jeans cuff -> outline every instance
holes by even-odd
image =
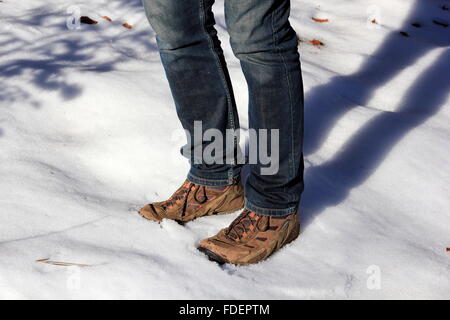
[[[236,183],[240,180],[240,174],[234,176],[229,177],[231,178],[225,177],[222,179],[203,178],[201,177],[196,176],[191,173],[188,173],[187,180],[191,182],[199,185],[208,186],[227,186],[232,185]]]
[[[271,216],[275,216],[280,217],[289,215],[297,212],[297,206],[293,207],[285,208],[264,208],[257,206],[253,204],[246,198],[245,201],[245,208],[259,215]]]

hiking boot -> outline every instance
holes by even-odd
[[[224,214],[234,212],[243,208],[244,204],[244,193],[242,185],[240,181],[232,185],[221,187],[211,187],[199,185],[186,180],[183,184],[168,200],[149,204],[138,211],[143,217],[153,221],[159,222],[163,219],[170,219],[175,220],[181,223],[189,221],[199,217],[217,214]]]
[[[257,263],[267,258],[273,253],[294,240],[298,237],[300,228],[298,214],[294,213],[283,217],[266,216],[258,215],[246,209],[231,224],[228,228],[223,229],[215,236],[202,240],[199,245],[199,250],[207,255],[210,259],[219,263],[219,264],[228,263],[239,265],[245,265]]]

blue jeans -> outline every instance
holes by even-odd
[[[233,51],[239,60],[249,88],[249,129],[279,129],[279,170],[273,175],[261,175],[262,162],[258,159],[255,163],[249,164],[250,170],[245,185],[246,208],[261,215],[282,216],[296,212],[303,188],[303,89],[297,37],[289,22],[290,0],[225,0],[225,17]],[[178,115],[183,127],[191,136],[187,143],[191,167],[188,178],[191,182],[208,186],[224,186],[234,183],[240,175],[241,166],[235,161],[220,161],[213,163],[194,161],[196,144],[204,148],[211,142],[193,141],[195,121],[201,121],[203,133],[209,129],[220,130],[225,138],[227,129],[239,129],[239,121],[231,82],[216,30],[212,7],[214,0],[142,0],[150,23],[155,32],[161,58],[172,93]],[[235,140],[234,151],[238,153],[238,144]],[[259,143],[259,139],[253,141],[251,137],[249,143]]]

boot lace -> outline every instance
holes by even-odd
[[[164,210],[172,208],[175,204],[177,204],[182,201],[184,202],[182,207],[181,216],[184,216],[187,208],[189,193],[194,192],[193,196],[193,200],[199,204],[202,204],[207,201],[206,188],[205,186],[199,186],[187,181],[183,184],[181,188],[174,193],[169,199],[165,201],[162,207]]]
[[[261,227],[259,222],[261,221],[261,217],[254,213],[246,209],[232,222],[232,223],[225,232],[225,235],[231,239],[237,242],[241,241],[243,238],[248,237],[250,232],[256,229],[260,231],[265,231]]]

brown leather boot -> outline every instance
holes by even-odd
[[[300,228],[298,214],[295,213],[287,216],[281,217],[266,216],[258,215],[245,209],[231,224],[228,228],[223,229],[215,236],[202,240],[199,245],[199,250],[205,253],[210,259],[219,263],[230,263],[238,265],[245,265],[257,263],[265,259],[285,245],[293,241],[298,237]]]
[[[241,209],[244,205],[244,193],[242,185],[240,181],[233,185],[222,187],[208,187],[195,184],[186,180],[183,184],[168,200],[155,203],[151,203],[139,210],[140,214],[147,219],[159,222],[163,219],[171,219],[180,222],[187,222],[199,217],[217,214],[222,214],[231,213]]]

